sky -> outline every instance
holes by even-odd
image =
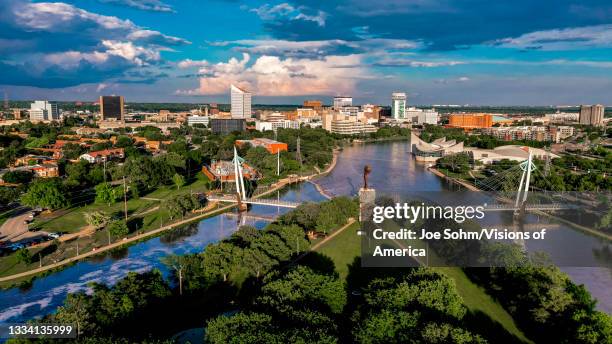
[[[58,2],[23,0],[0,0],[0,90],[10,99],[37,99],[94,101],[101,95],[124,95],[127,102],[228,102],[230,83],[252,91],[255,104],[297,104],[306,99],[320,99],[329,104],[334,95],[352,96],[359,105],[367,102],[388,105],[393,91],[407,92],[409,104],[540,105],[612,104],[612,2],[608,0],[328,0],[245,1],[227,0],[82,0]]]

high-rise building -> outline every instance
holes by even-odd
[[[407,98],[405,93],[401,92],[394,92],[396,93],[392,93],[392,117],[397,120],[401,120],[406,119],[405,113],[406,107],[406,102]]]
[[[335,110],[339,110],[343,107],[348,106],[352,106],[353,99],[351,98],[353,97],[347,97],[343,96],[341,97],[334,97],[333,102],[333,109]]]
[[[101,119],[104,121],[109,120],[122,121],[125,119],[124,114],[124,96],[100,96],[99,102],[100,106]]]
[[[579,119],[579,123],[584,125],[599,126],[603,125],[604,113],[605,107],[600,104],[595,105],[581,105]]]
[[[251,106],[251,100],[252,94],[249,92],[232,84],[230,88],[231,98],[231,118],[251,118],[252,113]]]
[[[52,102],[44,100],[38,100],[32,103],[31,102],[30,115],[30,120],[39,121],[51,121],[60,119],[58,106],[56,102]]]
[[[246,130],[246,120],[244,119],[232,118],[234,119],[226,119],[214,118],[209,120],[209,126],[214,134],[228,134],[234,132],[241,132]]]

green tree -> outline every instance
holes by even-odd
[[[185,178],[181,175],[177,173],[175,173],[172,178],[174,184],[177,188],[178,189],[184,185],[185,185]]]
[[[85,221],[95,229],[99,229],[105,227],[111,220],[110,216],[100,211],[94,211],[90,212],[86,212],[84,215]]]
[[[31,263],[32,261],[32,256],[30,252],[27,248],[22,248],[17,251],[16,256],[18,261],[23,263],[27,265]]]
[[[61,183],[56,179],[38,179],[29,185],[28,191],[22,196],[21,200],[23,204],[33,207],[41,207],[51,209],[53,210],[68,206],[70,204],[69,200],[65,197],[65,191]]]
[[[125,221],[121,220],[113,220],[106,226],[112,236],[116,237],[120,237],[125,236],[129,234],[129,229]]]
[[[96,185],[95,190],[96,194],[95,201],[99,203],[104,203],[110,206],[116,201],[117,197],[115,190],[109,183],[104,182]]]
[[[29,183],[32,179],[33,178],[33,174],[31,172],[27,171],[10,171],[2,175],[1,178],[4,182],[8,183],[19,184],[25,184]]]

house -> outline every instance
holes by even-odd
[[[202,167],[202,171],[210,180],[224,182],[234,182],[235,178],[234,163],[231,161],[212,161],[211,165]],[[256,180],[261,177],[258,171],[254,168],[245,162],[242,163],[243,176],[245,179],[252,180]]]
[[[108,149],[82,154],[79,158],[87,161],[90,163],[101,163],[106,162],[117,159],[123,159],[125,155],[124,154],[124,148],[118,148],[116,149]]]
[[[42,178],[48,178],[59,177],[59,169],[57,164],[55,163],[45,163],[40,165],[32,166],[31,170],[37,177]]]

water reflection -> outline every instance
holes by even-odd
[[[171,230],[163,235],[108,254],[77,263],[62,270],[34,280],[32,284],[24,289],[14,288],[0,292],[0,322],[20,322],[52,312],[61,304],[68,293],[89,289],[88,284],[94,282],[111,285],[131,271],[142,272],[156,267],[167,275],[168,271],[159,259],[171,254],[187,254],[201,251],[210,243],[216,242],[232,234],[242,222],[262,229],[267,222],[245,218],[240,222],[233,216],[219,215],[182,228]],[[425,166],[413,163],[408,153],[409,143],[398,142],[373,145],[360,145],[346,148],[340,155],[336,168],[328,175],[316,181],[325,191],[333,195],[355,195],[362,182],[362,168],[367,163],[374,168],[369,181],[381,193],[393,194],[405,198],[428,195],[433,191],[441,193],[446,201],[459,201],[468,196],[464,191],[459,192],[456,185],[450,184],[427,171]],[[598,268],[580,268],[576,269],[564,269],[577,283],[584,283],[600,302],[599,308],[612,313],[612,278],[609,270]],[[603,246],[599,240],[569,229],[554,232],[551,243],[555,244],[555,234],[560,243],[581,242],[590,248],[581,253],[594,261],[610,255],[609,247]],[[268,196],[289,201],[321,201],[325,199],[311,183],[301,183]],[[286,208],[255,205],[248,210],[251,215],[274,216],[287,212]],[[500,213],[495,220],[506,224],[508,215]]]

